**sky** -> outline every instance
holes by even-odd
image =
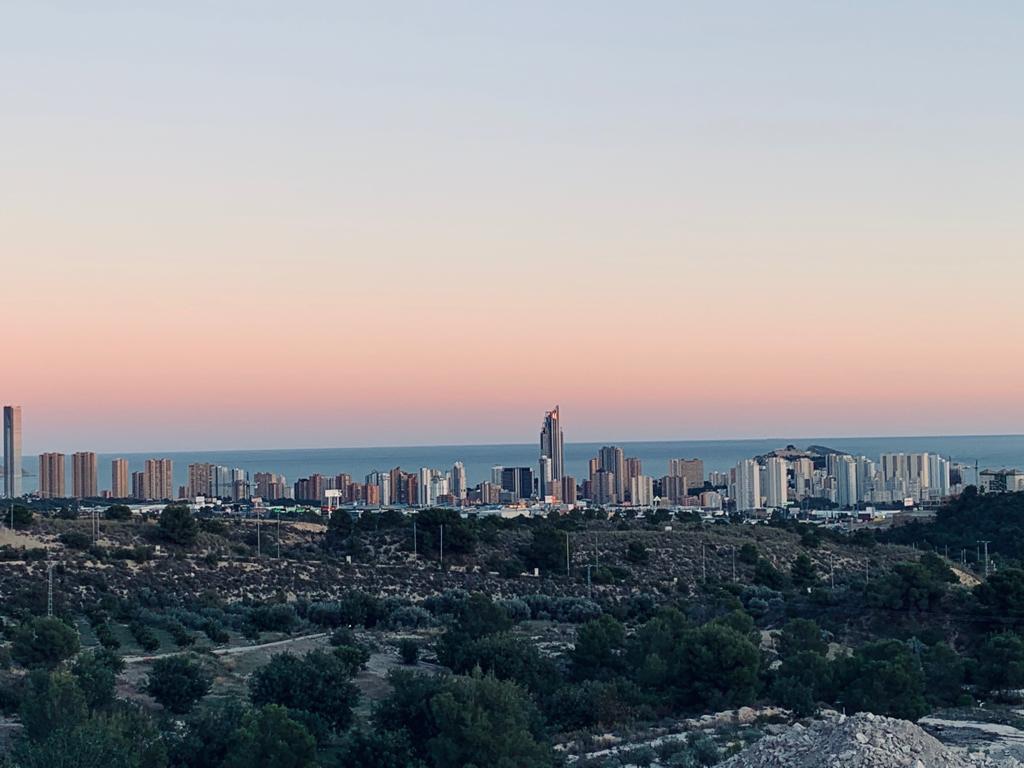
[[[4,320],[0,401],[24,406],[25,452],[531,442],[544,410],[559,403],[568,440],[1024,433],[1024,215],[1023,5],[1014,1],[792,2],[479,2],[41,2],[0,2],[0,305]]]

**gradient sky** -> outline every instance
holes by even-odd
[[[0,400],[24,405],[25,452],[533,441],[544,409],[560,402],[568,440],[810,435],[1009,433],[1024,431],[1024,46],[1021,2],[595,2],[23,2],[0,4],[0,301],[5,325]]]

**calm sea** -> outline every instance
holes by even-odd
[[[205,462],[242,468],[251,473],[266,471],[284,474],[289,482],[316,473],[331,476],[345,471],[360,480],[368,473],[400,466],[410,472],[422,467],[448,469],[457,461],[464,462],[471,485],[489,478],[492,465],[537,467],[538,446],[534,444],[491,445],[210,451],[133,454],[118,454],[129,460],[130,471],[141,470],[146,457],[167,457],[174,461],[175,486],[186,484],[187,464]],[[973,466],[976,460],[981,468],[1024,467],[1024,435],[1000,436],[898,437],[866,438],[780,438],[747,440],[620,442],[627,455],[641,459],[645,474],[660,477],[666,473],[668,460],[672,458],[699,458],[704,460],[706,471],[726,470],[741,460],[792,444],[798,447],[821,445],[876,459],[883,453],[896,452],[914,453],[923,452],[936,453]],[[567,471],[578,479],[587,476],[587,462],[601,447],[601,443],[568,443],[565,448]],[[110,461],[115,454],[99,454],[100,489],[110,488]],[[25,456],[25,468],[34,474],[37,470],[34,457]],[[36,477],[25,477],[26,491],[35,490]],[[973,481],[973,472],[964,479]],[[66,480],[71,481],[69,465]]]

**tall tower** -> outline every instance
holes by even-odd
[[[551,480],[558,480],[565,475],[564,454],[564,438],[560,423],[559,406],[556,405],[554,409],[545,413],[544,421],[540,436],[540,455],[548,457],[551,461]]]
[[[21,496],[23,492],[22,487],[22,411],[21,406],[3,406],[3,463],[4,493],[7,499],[12,499]]]
[[[116,458],[112,460],[111,468],[112,472],[111,481],[111,497],[120,499],[129,497],[131,493],[131,489],[129,483],[129,470],[128,461],[123,458]]]
[[[51,452],[39,455],[39,497],[44,498],[66,498],[65,471],[65,455],[61,453]]]
[[[98,496],[97,481],[97,458],[95,452],[77,452],[72,455],[72,479],[73,497],[78,498],[94,498]]]

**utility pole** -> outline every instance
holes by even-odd
[[[870,584],[870,560],[866,558],[865,563],[865,570],[866,584]]]
[[[565,534],[566,538],[566,575],[568,579],[570,576],[570,536],[567,530]]]
[[[47,562],[48,595],[47,602],[47,617],[52,619],[53,613],[53,568],[55,567],[56,563],[51,560]]]
[[[593,567],[591,564],[586,565],[587,573],[587,583],[588,599],[591,598],[592,593],[591,586],[591,571]]]
[[[443,569],[443,535],[444,527],[442,523],[440,526],[440,544],[439,544],[440,562]]]
[[[277,524],[276,547],[276,555],[277,559],[280,559],[280,552],[281,530],[281,510],[278,506],[277,515]]]
[[[732,547],[732,581],[736,582],[737,578],[736,561],[736,548],[734,544]]]
[[[989,540],[978,542],[984,546],[984,574],[987,579],[989,572],[989,559],[988,546],[990,542]]]
[[[258,552],[257,555],[259,559],[261,556],[261,530],[260,523],[261,519],[260,512],[258,506],[256,510],[257,522],[257,548]]]
[[[418,559],[417,529],[416,528],[416,517],[414,513],[412,524],[413,522],[413,533],[414,555],[414,559]]]
[[[830,579],[831,589],[833,592],[835,587],[834,576],[834,554],[830,553]]]
[[[705,543],[702,540],[701,547],[701,558],[702,580],[703,583],[706,583],[706,575],[707,577],[706,568]]]

